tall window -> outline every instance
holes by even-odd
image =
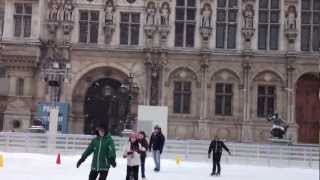
[[[232,101],[233,91],[232,84],[221,83],[217,83],[216,86],[216,92],[215,111],[216,115],[221,115],[228,116],[232,115]]]
[[[120,32],[120,44],[123,45],[137,45],[139,44],[139,40],[140,22],[140,15],[139,13],[135,13],[121,12]]]
[[[16,82],[16,95],[19,96],[23,96],[24,94],[24,79],[20,78],[18,78]]]
[[[175,33],[175,46],[178,47],[194,47],[195,33],[196,19],[196,1],[194,0],[176,0],[176,12]]]
[[[276,100],[276,94],[275,90],[276,90],[275,86],[258,86],[258,96],[257,113],[258,117],[266,117],[269,115],[274,113],[275,112]]]
[[[302,0],[302,8],[301,29],[301,50],[304,51],[319,51],[320,45],[320,1],[318,0]]]
[[[17,37],[30,37],[31,35],[31,28],[32,10],[32,4],[17,3],[15,4],[14,21],[14,36]]]
[[[280,15],[280,0],[259,0],[259,16],[258,37],[258,49],[263,50],[278,50],[279,43]]]
[[[191,82],[187,81],[178,81],[174,83],[174,113],[184,113],[186,114],[190,113],[191,94],[192,94],[191,89]]]
[[[217,3],[217,16],[216,43],[216,48],[225,48],[232,49],[236,48],[236,40],[237,26],[238,6],[238,0],[218,0]]]
[[[79,42],[82,43],[97,43],[98,41],[99,20],[99,11],[91,11],[81,10],[80,13],[80,22],[79,20],[80,25]]]

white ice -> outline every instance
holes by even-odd
[[[275,168],[259,166],[241,165],[230,165],[222,164],[222,175],[219,177],[213,177],[209,176],[211,168],[211,162],[186,162],[184,161],[178,166],[174,160],[162,160],[162,169],[160,173],[153,172],[153,160],[148,158],[147,163],[146,175],[148,180],[210,180],[214,179],[225,180],[319,180],[319,171],[315,169],[282,168]],[[0,169],[0,180],[87,180],[90,168],[91,158],[90,156],[78,170],[75,165],[80,155],[74,156],[61,156],[62,165],[55,165],[56,155],[25,154],[19,153],[0,153],[0,154],[4,155],[4,167]],[[117,167],[110,169],[108,180],[125,180],[126,168],[126,161],[122,159],[117,159]]]

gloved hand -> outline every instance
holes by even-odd
[[[83,160],[82,158],[78,160],[76,167],[79,168],[80,166],[84,161],[84,158]]]
[[[115,160],[112,160],[110,163],[113,168],[115,168],[117,165]]]
[[[208,155],[208,159],[211,159],[211,155],[209,153]]]

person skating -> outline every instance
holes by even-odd
[[[128,144],[124,147],[123,156],[123,157],[127,159],[127,169],[126,180],[131,180],[131,178],[134,180],[138,180],[139,174],[140,156],[140,154],[143,149],[141,145],[138,141],[138,135],[133,133],[134,134],[130,134]]]
[[[145,179],[146,178],[145,173],[145,164],[147,153],[148,146],[148,142],[146,138],[146,135],[144,131],[140,131],[138,135],[139,141],[139,142],[142,146],[142,150],[140,154],[141,166],[141,175],[142,179]]]
[[[154,171],[159,172],[160,170],[160,157],[162,153],[165,141],[165,139],[164,135],[163,135],[160,127],[159,126],[155,126],[154,128],[154,132],[152,134],[150,138],[149,144],[149,148],[150,152],[152,149],[153,153],[153,158],[155,163],[155,167]]]
[[[96,132],[97,137],[93,139],[85,151],[82,155],[80,159],[77,163],[77,169],[84,162],[89,155],[93,153],[93,157],[91,166],[91,170],[89,176],[89,180],[96,180],[99,174],[99,180],[106,180],[110,166],[111,165],[112,167],[116,167],[116,155],[114,143],[110,134],[105,132],[106,131],[102,128],[98,128],[97,127]]]
[[[222,154],[223,149],[225,149],[231,156],[231,152],[230,151],[224,143],[223,141],[219,140],[218,136],[215,136],[213,140],[211,141],[208,152],[208,156],[209,160],[211,157],[211,153],[213,154],[212,158],[213,162],[213,167],[212,171],[211,176],[215,175],[220,176],[221,171],[221,167],[220,162]],[[217,168],[217,172],[216,170]]]

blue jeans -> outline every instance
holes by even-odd
[[[160,170],[160,150],[153,150],[153,157],[155,165],[155,169],[158,170]]]

